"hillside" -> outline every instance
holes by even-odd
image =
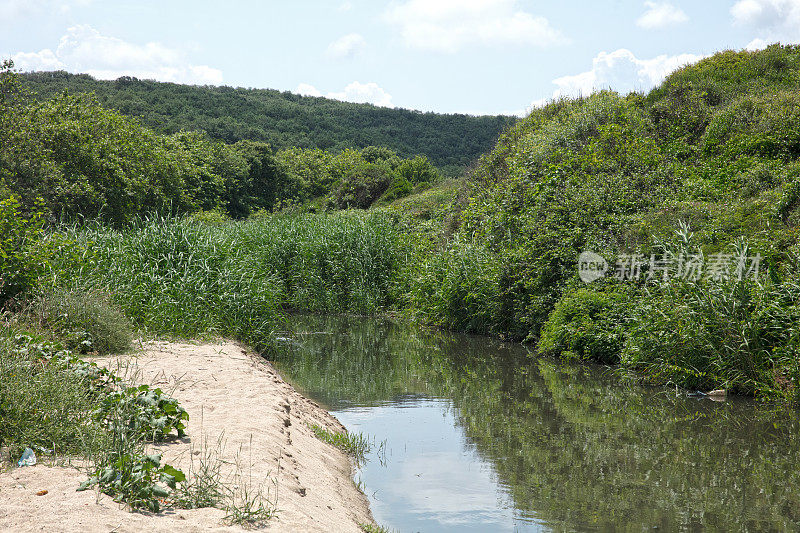
[[[231,143],[244,139],[267,142],[275,149],[291,147],[316,148],[330,151],[371,146],[385,146],[395,151],[402,157],[425,155],[437,166],[449,174],[457,173],[457,167],[467,166],[490,148],[503,129],[516,121],[514,117],[494,116],[477,117],[459,114],[445,115],[343,102],[320,97],[307,97],[275,90],[183,85],[124,78],[113,81],[97,80],[86,74],[75,75],[60,71],[24,74],[25,85],[43,99],[49,99],[67,90],[71,93],[94,92],[103,106],[140,119],[143,124],[161,133],[201,130],[206,131],[213,139]]]
[[[722,388],[755,395],[800,394],[800,317],[798,273],[800,206],[800,47],[774,45],[762,51],[725,51],[675,72],[648,95],[601,92],[585,98],[559,100],[533,112],[502,136],[494,150],[483,157],[456,200],[456,212],[448,217],[460,224],[446,247],[431,255],[426,250],[404,277],[411,280],[407,304],[416,319],[450,328],[509,336],[537,344],[538,353],[618,364],[652,380],[698,389]],[[588,284],[579,277],[578,257],[584,250],[598,254],[607,267],[600,279]]]

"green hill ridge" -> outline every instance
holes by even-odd
[[[437,166],[449,174],[456,174],[459,168],[468,165],[489,149],[500,132],[516,121],[516,117],[496,116],[473,116],[461,114],[441,114],[338,101],[322,97],[310,97],[276,90],[184,85],[122,77],[114,81],[97,80],[88,75],[56,71],[24,74],[24,85],[43,99],[49,99],[67,90],[72,94],[94,92],[102,106],[139,119],[144,125],[161,133],[171,134],[183,130],[189,131],[204,130],[212,139],[232,143],[242,140],[266,141],[275,149],[294,147],[340,151],[347,148],[360,149],[369,146],[385,146],[395,151],[402,157],[425,155]]]

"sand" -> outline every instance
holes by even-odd
[[[313,532],[318,531],[359,532],[359,523],[373,523],[366,497],[353,484],[351,462],[343,452],[315,437],[308,425],[315,424],[333,430],[343,430],[341,424],[330,414],[286,383],[269,363],[235,343],[199,344],[151,342],[140,353],[116,359],[95,359],[101,364],[126,372],[138,382],[157,386],[177,399],[190,415],[186,438],[154,447],[166,462],[187,472],[193,451],[196,465],[205,439],[207,449],[216,450],[218,441],[222,443],[220,457],[226,461],[223,477],[231,487],[261,487],[273,502],[277,498],[277,515],[259,527],[270,531]],[[224,511],[214,508],[191,510],[167,509],[158,514],[132,513],[109,497],[93,491],[76,492],[76,488],[87,476],[75,468],[40,464],[33,467],[14,468],[0,473],[0,531],[84,531],[88,532],[193,531],[240,531],[241,527],[224,524]],[[47,494],[37,497],[37,492],[45,490]]]

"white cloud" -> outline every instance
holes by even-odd
[[[628,49],[619,49],[613,52],[601,52],[593,59],[591,70],[573,75],[558,78],[552,81],[558,87],[550,98],[540,99],[532,102],[528,110],[535,107],[541,107],[551,100],[563,97],[587,96],[598,90],[611,89],[623,94],[632,91],[647,91],[662,82],[665,77],[675,70],[685,65],[697,62],[705,56],[692,54],[681,54],[673,56],[661,55],[651,59],[639,59]]]
[[[535,16],[518,8],[518,0],[408,0],[404,3],[392,5],[385,13],[385,17],[390,23],[399,27],[402,38],[410,47],[453,53],[469,45],[519,45],[548,46],[567,42],[561,32],[551,26],[548,20],[540,16]]]
[[[661,55],[651,59],[639,59],[630,51],[626,49],[619,49],[610,53],[602,52],[592,60],[592,70],[574,75],[557,78],[553,81],[559,88],[554,96],[576,96],[582,94],[587,95],[596,90],[612,89],[621,93],[632,91],[644,91],[650,89],[661,82],[670,73],[680,67],[700,60],[703,56],[691,54],[682,54],[674,56]]]
[[[751,41],[745,46],[745,50],[751,51],[755,51],[762,50],[767,47],[770,43],[764,39],[756,38]]]
[[[13,55],[12,58],[15,64],[15,68],[25,71],[36,70],[62,70],[66,69],[66,65],[60,61],[54,52],[49,49],[44,49],[39,52],[18,53]]]
[[[341,59],[354,56],[363,50],[366,46],[366,41],[360,34],[352,33],[343,36],[329,44],[325,55],[330,58]]]
[[[300,83],[295,90],[296,93],[303,96],[321,97],[322,93],[312,85],[304,83]]]
[[[346,1],[341,4],[338,8],[339,11],[345,12],[349,11],[353,9],[353,5],[350,1]]]
[[[800,41],[800,0],[739,0],[732,7],[730,11],[736,24],[750,27],[760,30],[766,39],[757,39],[757,41],[769,42],[781,41],[787,43]]]
[[[140,78],[183,83],[216,84],[222,83],[222,72],[218,69],[203,65],[193,65],[188,62],[180,51],[153,42],[140,45],[127,42],[117,38],[103,35],[89,25],[78,25],[68,29],[66,34],[62,37],[56,50],[44,49],[38,52],[19,52],[11,55],[16,67],[26,71],[59,69],[75,72],[87,73],[101,79],[114,79],[126,75]]]
[[[670,3],[666,2],[659,3],[651,1],[646,1],[645,5],[648,9],[644,14],[637,19],[636,25],[642,28],[649,29],[658,29],[687,22],[689,19],[684,11]]]
[[[329,93],[328,97],[340,100],[359,103],[370,103],[378,106],[389,107],[393,107],[391,95],[374,82],[370,82],[363,84],[357,81],[354,81],[346,86],[342,92],[337,92]]]
[[[370,103],[377,106],[390,107],[395,107],[392,103],[392,96],[374,82],[362,83],[355,81],[346,86],[343,91],[337,92],[328,92],[325,96],[328,98],[357,103]],[[323,96],[322,92],[310,84],[302,83],[297,86],[295,92],[305,96]]]

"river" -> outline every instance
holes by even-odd
[[[534,358],[524,346],[494,339],[427,330],[412,325],[358,317],[292,316],[287,322],[275,364],[297,388],[329,409],[349,430],[367,435],[374,445],[355,477],[369,498],[376,521],[390,529],[403,532],[496,531],[800,531],[800,434],[794,414],[735,397],[723,402],[687,396],[684,391],[642,386],[607,367]]]

